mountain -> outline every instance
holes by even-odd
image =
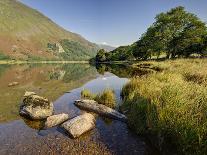
[[[45,59],[49,60],[54,59],[80,60],[87,60],[96,55],[96,52],[99,47],[95,44],[88,41],[78,34],[73,33],[66,30],[56,24],[51,20],[39,12],[27,6],[16,0],[0,0],[0,58],[3,57],[8,56],[13,59],[28,60],[33,59],[40,60]]]
[[[115,49],[117,48],[115,47],[113,47],[109,45],[104,44],[100,44],[98,45],[100,49],[104,49],[104,50],[109,52],[114,50]]]

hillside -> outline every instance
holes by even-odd
[[[65,55],[69,61],[76,57],[82,60],[85,59],[85,60],[95,56],[98,46],[88,41],[79,35],[65,30],[46,17],[42,14],[35,10],[25,5],[18,1],[14,0],[0,0],[0,51],[0,55],[5,55],[11,58],[16,59],[21,59],[25,60],[32,59],[65,59]],[[73,58],[69,57],[71,54],[69,49],[64,49],[61,44],[62,40],[67,40],[68,43],[72,42],[73,46],[71,47],[73,52],[77,45],[81,46],[81,51],[78,51],[79,52],[78,56],[74,51],[73,54]],[[78,50],[80,50],[80,48],[77,47]]]

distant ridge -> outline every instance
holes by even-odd
[[[109,45],[101,44],[97,45],[99,46],[99,48],[103,49],[109,52],[114,50],[115,49],[117,48]]]

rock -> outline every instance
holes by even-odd
[[[36,93],[34,92],[30,92],[26,91],[24,95],[24,97],[27,97],[32,95],[36,95]]]
[[[45,119],[53,114],[53,103],[51,102],[47,99],[43,97],[37,95],[33,92],[26,92],[24,96],[24,98],[22,104],[20,106],[20,112],[19,110],[20,115],[27,117],[33,120],[38,120]]]
[[[12,82],[7,85],[10,87],[15,86],[19,84],[18,82]]]
[[[58,125],[61,124],[69,119],[69,115],[67,114],[61,113],[63,114],[53,115],[48,117],[45,123],[45,128],[50,128]]]
[[[78,137],[84,133],[94,128],[95,126],[95,118],[92,114],[88,113],[85,113],[72,119],[67,121],[61,125],[70,135],[71,136],[73,137],[71,138],[76,138]]]
[[[115,110],[108,107],[104,105],[100,104],[99,105],[96,101],[92,100],[76,100],[74,104],[78,107],[84,110],[87,110],[98,114],[103,116],[111,118],[122,121],[123,122],[127,122],[127,117],[124,115]]]

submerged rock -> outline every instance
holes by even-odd
[[[72,138],[76,138],[78,137],[84,133],[94,128],[95,126],[95,118],[92,114],[88,113],[84,113],[84,114],[78,116],[72,119],[67,121],[61,125],[70,135]]]
[[[15,86],[19,84],[18,82],[12,82],[8,84],[8,88],[9,87]]]
[[[67,114],[62,113],[62,114],[53,115],[48,117],[45,123],[45,128],[48,128],[56,126],[60,124],[61,124],[69,119],[69,115]]]
[[[115,110],[108,107],[104,105],[100,104],[99,105],[96,101],[92,100],[76,100],[74,104],[78,107],[84,110],[87,110],[101,115],[107,117],[122,121],[123,122],[127,122],[127,117],[124,115]]]
[[[53,103],[48,100],[49,99],[37,95],[33,92],[26,92],[24,96],[23,102],[22,103],[20,107],[20,112],[19,110],[20,115],[27,117],[34,120],[38,120],[45,119],[53,114],[53,109],[54,111],[53,104]]]

